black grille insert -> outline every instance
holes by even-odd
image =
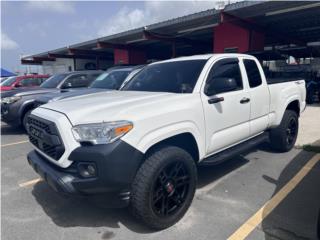
[[[43,130],[49,134],[52,134],[50,127],[50,125],[32,117],[29,117],[27,121],[28,124],[34,126]]]
[[[29,115],[27,122],[27,126],[29,138],[30,142],[40,150],[47,155],[56,160],[58,160],[63,154],[65,150],[64,146],[57,128],[54,122],[52,122],[33,115]]]

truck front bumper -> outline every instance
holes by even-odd
[[[62,168],[57,166],[50,162],[43,156],[35,150],[34,150],[29,153],[27,158],[29,163],[32,167],[55,191],[69,194],[86,195],[108,193],[112,193],[124,198],[128,198],[130,191],[131,184],[135,176],[137,171],[141,164],[143,159],[143,154],[125,142],[120,140],[110,144],[90,146],[82,146],[75,149],[68,158],[74,162],[67,168]],[[83,166],[92,166],[95,168],[94,175],[86,177],[82,174]]]
[[[59,192],[68,193],[72,194],[77,192],[77,190],[73,187],[72,183],[76,178],[73,174],[66,172],[59,171],[58,169],[48,162],[38,153],[34,150],[27,155],[28,162],[32,167],[41,177],[44,180],[56,191]]]

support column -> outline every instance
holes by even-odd
[[[144,51],[132,49],[119,49],[115,48],[114,51],[114,64],[144,64],[146,61],[146,55]]]
[[[242,53],[246,52],[251,51],[263,50],[264,46],[264,32],[259,32],[255,30],[242,27],[236,24],[226,22],[214,27],[214,53],[235,52]]]
[[[74,68],[73,66],[73,71],[76,71],[77,69],[77,65],[76,58],[73,58],[73,62]]]

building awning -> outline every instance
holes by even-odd
[[[1,69],[1,77],[7,77],[14,76],[17,75],[13,73],[2,68]]]
[[[298,46],[309,46],[309,43],[313,43],[307,51],[300,51],[298,56],[310,55],[310,51],[314,57],[319,54],[320,42],[320,20],[319,16],[320,8],[320,3],[311,1],[242,1],[227,5],[222,9],[211,9],[181,17],[176,18],[115,34],[75,44],[25,57],[20,60],[24,64],[41,64],[42,61],[53,61],[57,58],[81,58],[112,59],[114,55],[114,49],[119,48],[131,48],[142,49],[149,53],[148,58],[153,59],[153,53],[157,51],[164,54],[171,51],[173,45],[176,50],[188,54],[195,54],[212,52],[212,48],[214,36],[214,27],[225,21],[252,29],[261,31],[265,33],[265,46],[293,45]]]

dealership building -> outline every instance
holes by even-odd
[[[222,9],[212,9],[130,30],[116,34],[95,39],[28,56],[22,58],[20,63],[28,65],[42,65],[44,73],[50,74],[68,71],[91,69],[106,69],[111,66],[122,64],[140,64],[182,56],[207,53],[226,53],[233,52],[254,54],[260,60],[276,69],[283,71],[289,71],[293,69],[306,72],[316,72],[320,67],[320,2],[293,1],[289,2],[275,1],[257,2],[243,1],[227,5]]]

